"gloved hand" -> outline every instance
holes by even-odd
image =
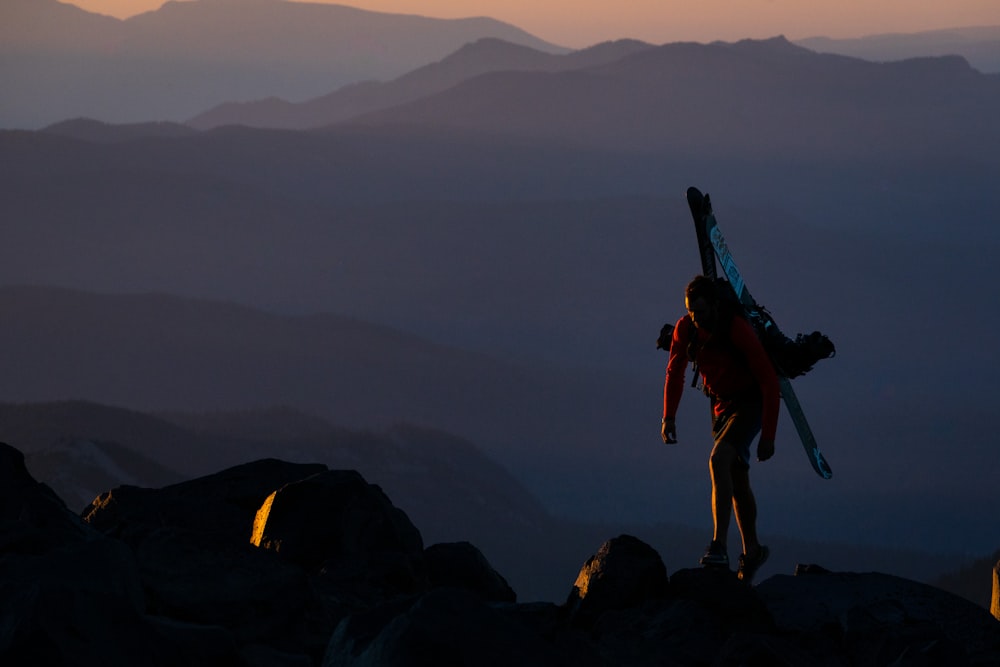
[[[664,443],[669,444],[676,444],[677,442],[675,419],[664,419],[662,422],[661,435]]]
[[[757,451],[757,460],[761,462],[766,461],[774,455],[775,449],[775,441],[772,439],[767,439],[761,438],[758,444]]]

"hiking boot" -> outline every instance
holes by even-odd
[[[748,584],[752,584],[753,579],[756,573],[759,569],[766,561],[769,555],[769,550],[767,546],[763,545],[759,545],[755,555],[751,557],[747,554],[742,554],[739,558],[738,578]]]
[[[729,560],[725,545],[713,540],[708,546],[705,554],[700,560],[701,566],[722,567],[729,567]]]

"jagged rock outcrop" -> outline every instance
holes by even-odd
[[[283,486],[268,496],[255,515],[251,543],[265,550],[272,550],[284,560],[325,578],[327,584],[366,597],[413,593],[428,589],[421,536],[402,510],[396,508],[379,488],[366,482],[357,471],[326,471]]]
[[[683,569],[669,575],[657,551],[626,534],[608,541],[584,563],[565,603],[517,603],[515,594],[474,545],[462,543],[422,546],[421,534],[381,491],[356,473],[266,459],[158,490],[122,486],[101,495],[80,517],[72,514],[51,490],[31,479],[19,451],[0,443],[0,664],[309,666],[518,665],[590,667],[628,665],[894,665],[1000,665],[1000,623],[979,606],[932,587],[883,574],[833,573],[811,565],[791,576],[774,576],[751,589],[727,571]]]
[[[648,545],[630,535],[622,535],[607,542],[583,565],[565,604],[572,623],[583,628],[591,628],[598,618],[607,611],[636,607],[649,600],[655,600],[666,595],[668,581],[666,568],[658,553]]]
[[[51,549],[94,537],[78,519],[68,512],[65,504],[48,486],[33,479],[26,469],[22,452],[0,442],[0,552],[5,553],[43,553]]]

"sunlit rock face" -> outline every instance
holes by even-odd
[[[623,535],[604,543],[594,555],[583,565],[565,604],[576,623],[583,627],[590,626],[603,613],[609,610],[622,609],[637,606],[647,600],[661,597],[666,593],[668,581],[666,568],[658,553],[647,544],[632,536]]]
[[[357,471],[328,471],[286,485],[271,494],[256,514],[251,542],[260,548],[276,552],[281,558],[310,572],[322,574],[327,581],[354,588],[359,592],[408,593],[426,590],[427,582],[423,559],[422,536],[403,511],[395,507],[378,486],[367,483]]]
[[[991,603],[991,614],[1000,622],[1000,561],[998,561],[993,570],[993,585]]]

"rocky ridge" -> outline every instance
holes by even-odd
[[[522,602],[471,543],[424,545],[420,532],[383,492],[356,472],[265,458],[160,489],[120,486],[103,494],[76,516],[51,489],[29,476],[21,451],[0,443],[0,662],[6,665],[383,665],[994,665],[1000,663],[1000,622],[975,604],[930,586],[879,573],[829,572],[817,566],[801,566],[795,575],[776,575],[750,588],[729,572],[682,568],[669,574],[657,551],[627,534],[608,540],[582,567],[563,604]]]

